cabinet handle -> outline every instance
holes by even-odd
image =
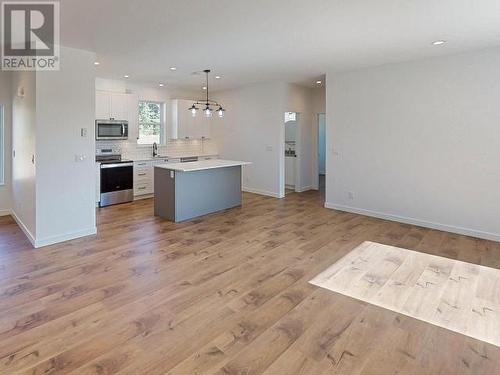
[[[145,173],[139,173],[138,176],[144,176],[147,174]]]
[[[144,190],[147,188],[145,187],[139,187],[138,190]]]

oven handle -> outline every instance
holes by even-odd
[[[123,123],[121,123],[122,137],[125,137],[125,124]]]
[[[133,163],[117,163],[115,164],[101,164],[101,169],[115,168],[120,167],[133,167]]]

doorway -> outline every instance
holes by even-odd
[[[285,131],[284,149],[285,157],[285,168],[284,172],[285,176],[285,195],[295,192],[297,187],[297,150],[298,120],[296,112],[285,112],[285,117],[284,121]]]
[[[318,169],[317,173],[318,175],[318,187],[321,193],[324,194],[325,190],[326,161],[326,117],[325,113],[319,113],[318,116]]]

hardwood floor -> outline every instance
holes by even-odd
[[[412,317],[492,344],[500,348],[500,282],[500,270],[488,267],[367,241],[350,252],[340,260],[310,281],[314,285]]]
[[[151,199],[98,210],[98,235],[34,250],[11,218],[0,218],[0,374],[301,374],[500,374],[500,348],[309,284],[311,279],[364,241],[378,242],[492,267],[500,269],[500,244],[413,226],[324,209],[319,192],[288,195],[283,201],[245,193],[243,207],[178,224],[170,223],[153,217]]]

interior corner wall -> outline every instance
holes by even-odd
[[[35,177],[35,166],[33,162],[35,155],[36,101],[36,76],[34,72],[26,71],[12,72],[11,90],[12,106],[12,149],[13,153],[11,179],[11,205],[12,215],[31,242],[35,245],[36,231],[36,200]]]
[[[217,144],[218,151],[221,158],[248,161],[253,163],[243,167],[242,185],[244,190],[275,197],[282,197],[280,186],[284,184],[284,174],[280,167],[280,162],[284,154],[284,114],[286,110],[287,90],[287,83],[266,83],[250,85],[237,89],[218,92],[213,96],[227,109],[223,119],[217,119],[212,127],[212,135]]]
[[[45,71],[36,73],[36,119],[37,123],[36,130],[36,245],[41,246],[91,234],[96,233],[95,208],[95,165],[94,161],[95,149],[94,123],[95,105],[95,53],[65,47],[61,47],[61,70],[56,72]],[[81,134],[81,129],[86,129],[86,137]]]
[[[0,184],[0,216],[11,214],[12,204],[11,190],[12,188],[11,170],[12,156],[12,145],[11,141],[12,137],[11,133],[12,125],[12,118],[11,114],[12,110],[11,72],[0,71],[0,105],[2,105],[4,109],[3,119],[4,123],[3,142],[4,178],[4,185]]]
[[[397,64],[388,65],[340,74],[327,74],[327,174],[326,207],[334,208],[494,240],[500,240],[500,68],[500,48],[483,51]]]

